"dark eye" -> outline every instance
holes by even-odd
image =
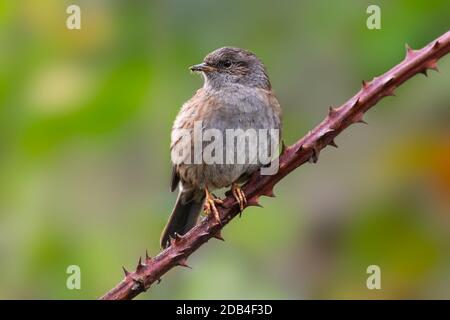
[[[221,64],[222,67],[227,68],[231,67],[232,63],[230,60],[224,60],[226,61],[222,61]]]

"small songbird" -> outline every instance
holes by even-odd
[[[194,139],[182,139],[174,133],[181,129],[186,130],[193,136],[195,123],[201,121],[201,129],[204,131],[209,129],[218,130],[225,138],[227,129],[269,129],[275,129],[281,132],[281,108],[272,90],[271,84],[265,67],[255,54],[243,49],[232,47],[222,47],[208,54],[201,63],[190,67],[191,71],[202,74],[204,81],[203,87],[196,92],[194,96],[183,105],[176,118],[172,128],[171,145],[171,151],[175,148],[188,148],[194,152]],[[253,172],[259,169],[262,165],[259,161],[246,163],[208,163],[202,160],[200,164],[192,160],[184,162],[175,161],[172,153],[172,169],[171,192],[179,186],[179,193],[174,207],[160,240],[161,247],[165,249],[170,243],[170,238],[187,233],[196,223],[202,208],[208,214],[212,213],[219,223],[220,219],[216,205],[221,205],[222,201],[212,194],[211,191],[231,186],[232,193],[239,205],[241,212],[246,205],[247,200],[239,184],[245,182]],[[233,151],[238,152],[236,148],[230,150],[223,142],[223,153]],[[204,149],[206,144],[203,140],[201,145]]]

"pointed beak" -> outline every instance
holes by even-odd
[[[193,72],[210,72],[214,70],[214,68],[203,62],[203,63],[198,64],[190,67],[188,68]]]

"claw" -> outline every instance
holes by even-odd
[[[239,204],[240,212],[242,212],[247,203],[247,200],[245,194],[237,183],[233,183],[232,185],[232,189],[231,190],[234,197]]]
[[[215,220],[219,223],[221,223],[221,221],[219,213],[217,209],[216,204],[221,205],[223,205],[223,201],[220,199],[211,194],[207,188],[205,188],[206,198],[205,202],[204,209],[205,214],[208,214],[213,213]]]

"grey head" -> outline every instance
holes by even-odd
[[[194,72],[201,72],[205,81],[205,85],[217,89],[235,84],[251,87],[256,87],[270,90],[271,86],[265,66],[256,55],[246,50],[234,47],[222,47],[208,54],[201,63],[190,67],[190,70]]]

